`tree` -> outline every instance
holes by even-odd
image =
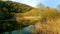
[[[45,7],[43,3],[40,3],[36,6],[40,9],[44,9]]]
[[[58,4],[57,7],[58,10],[60,10],[60,4]]]

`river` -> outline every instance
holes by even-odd
[[[31,29],[33,25],[29,25],[31,26],[26,27],[21,30],[17,30],[10,32],[5,32],[2,34],[10,34],[8,33],[15,34],[30,34],[29,30]]]

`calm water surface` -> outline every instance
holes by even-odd
[[[33,25],[29,25],[31,26],[26,27],[21,30],[16,30],[11,32],[11,34],[30,34],[29,30],[31,29]],[[2,34],[9,34],[9,32],[5,32]]]

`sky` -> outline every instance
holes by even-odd
[[[53,8],[56,8],[59,3],[60,5],[60,0],[11,0],[13,1],[22,3],[35,7],[40,3],[42,3],[46,6],[49,6]]]

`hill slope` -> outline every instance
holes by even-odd
[[[35,8],[32,7],[21,3],[9,1],[0,1],[0,33],[5,31],[9,31],[13,30],[20,29],[20,25],[22,29],[23,25],[22,23],[22,25],[18,23],[17,23],[15,14],[18,13],[22,13],[30,11],[30,10]],[[14,20],[11,20],[12,19]]]

